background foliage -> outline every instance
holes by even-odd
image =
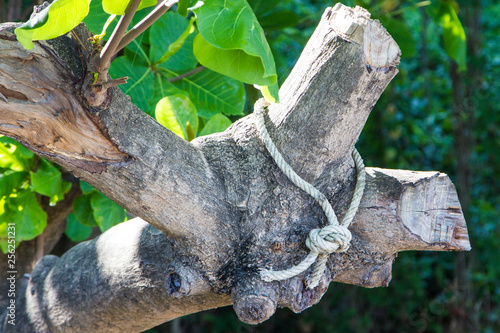
[[[499,64],[500,4],[493,0],[453,1],[350,0],[341,2],[350,6],[359,5],[368,9],[374,18],[379,19],[400,45],[403,55],[398,74],[375,106],[357,145],[368,166],[420,170],[438,170],[449,174],[456,185],[468,225],[473,251],[466,253],[401,253],[394,265],[393,280],[388,288],[367,289],[333,283],[320,303],[298,315],[287,309],[278,310],[276,315],[262,325],[250,326],[238,321],[231,308],[209,311],[174,320],[150,331],[155,332],[338,332],[496,332],[500,330],[500,265],[499,238],[500,196],[498,192],[500,101]],[[187,140],[226,129],[236,119],[250,112],[260,92],[236,79],[201,67],[193,51],[195,32],[192,20],[169,11],[147,31],[125,49],[113,63],[110,72],[113,77],[130,76],[129,83],[121,87],[140,108]],[[0,144],[0,230],[9,220],[24,221],[18,241],[35,237],[42,232],[47,222],[44,206],[57,206],[71,186],[63,170],[37,157],[13,140],[2,137]],[[335,3],[322,0],[248,0],[262,27],[275,59],[280,84],[286,78],[326,7]],[[83,240],[125,219],[125,211],[87,184],[80,182],[82,195],[73,201],[73,213],[68,216],[65,242]],[[0,21],[20,19],[26,20],[32,5],[29,1],[14,1],[20,6],[14,8],[0,0]],[[108,16],[101,10],[100,15],[88,16],[85,22],[97,34]],[[101,8],[99,0],[91,2],[91,12]],[[148,10],[139,12],[133,22],[138,22]]]

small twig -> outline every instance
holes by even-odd
[[[117,47],[122,39],[141,1],[142,0],[132,0],[124,15],[121,18],[114,30],[110,38],[104,47],[100,55],[99,68],[105,68],[109,67],[110,62],[111,58],[116,52]]]
[[[169,79],[168,81],[171,82],[175,82],[187,77],[188,77],[202,71],[203,70],[207,68],[205,66],[201,66],[192,70],[180,75]]]
[[[120,78],[108,81],[104,83],[103,84],[106,89],[122,84],[126,84],[128,79],[128,77],[124,77]]]
[[[143,32],[155,22],[160,17],[172,7],[179,0],[164,0],[161,4],[154,8],[148,16],[147,16],[124,35],[116,48],[114,53],[117,53]]]

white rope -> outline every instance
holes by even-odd
[[[285,270],[278,271],[274,271],[263,268],[260,269],[260,274],[262,279],[267,282],[285,280],[295,276],[303,272],[316,262],[313,271],[306,281],[307,288],[311,289],[317,286],[326,266],[328,255],[334,252],[345,252],[349,247],[352,236],[348,228],[354,217],[358,208],[363,194],[365,183],[365,173],[363,161],[359,153],[354,149],[352,154],[357,170],[357,181],[355,191],[350,205],[348,210],[340,224],[331,205],[324,194],[299,176],[285,160],[271,139],[265,125],[264,113],[266,108],[263,101],[259,100],[255,106],[256,125],[260,137],[268,151],[282,172],[297,186],[313,197],[321,206],[329,222],[324,228],[311,230],[305,245],[311,250],[308,256],[301,262],[297,265]]]

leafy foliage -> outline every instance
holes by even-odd
[[[65,193],[70,189],[70,184],[62,180],[60,171],[55,167],[45,160],[36,158],[33,153],[12,139],[0,136],[0,247],[3,252],[7,253],[7,227],[9,223],[16,223],[15,238],[16,244],[24,240],[30,240],[42,233],[47,223],[47,215],[40,205],[38,199],[41,194],[50,197],[50,202],[54,204],[63,199]]]
[[[78,25],[87,15],[89,11],[90,0],[56,0],[38,13],[32,15],[29,21],[28,21],[18,28],[15,31],[19,41],[26,49],[32,49],[34,46],[32,41],[37,40],[42,40],[54,38],[64,34],[68,32]]]
[[[176,121],[166,121],[165,101],[172,100],[183,100],[175,110],[175,119],[190,119],[190,130],[194,131],[193,138],[203,130],[203,124],[216,115],[243,115],[243,110],[245,103],[245,90],[241,82],[211,70],[197,67],[198,61],[193,54],[193,41],[195,37],[192,19],[187,19],[174,12],[168,12],[155,22],[139,41],[135,41],[126,48],[123,56],[117,58],[112,64],[110,70],[110,75],[114,77],[130,76],[128,83],[119,87],[132,97],[132,102],[144,111],[157,119],[165,126],[182,137],[187,139],[187,122],[180,127]],[[179,78],[184,74],[190,72],[194,74]],[[194,120],[193,117],[199,117],[201,120]]]
[[[263,32],[251,8],[245,0],[233,0],[229,1],[219,0],[213,0],[194,10],[197,17],[199,34],[194,41],[194,52],[200,63],[211,69],[247,83],[252,83],[265,86],[275,84],[277,79],[273,57]]]
[[[172,95],[162,98],[157,104],[155,114],[158,121],[173,132],[178,135],[187,140],[191,140],[195,137],[187,135],[189,132],[194,133],[197,131],[198,125],[198,119],[195,107],[188,96],[181,94],[175,94],[177,95]],[[178,111],[182,109],[182,113]]]
[[[102,0],[102,6],[104,11],[109,14],[120,15],[124,15],[128,7],[132,1],[130,0]],[[155,0],[142,0],[139,5],[137,9],[138,10],[156,5],[157,1]]]
[[[457,4],[451,1],[438,1],[440,2],[435,2],[431,12],[435,22],[439,23],[443,30],[444,47],[448,55],[457,62],[459,66],[459,70],[463,71],[466,70],[466,39],[465,32],[457,15],[456,10]]]

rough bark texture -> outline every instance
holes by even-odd
[[[320,285],[312,290],[305,289],[303,281],[308,272],[283,282],[264,283],[257,273],[259,267],[287,268],[304,258],[308,251],[304,244],[309,230],[327,224],[321,208],[283,175],[269,156],[257,136],[253,114],[241,119],[223,133],[199,138],[188,144],[132,105],[130,99],[115,88],[102,108],[91,108],[83,103],[74,79],[84,73],[75,45],[67,36],[50,43],[40,42],[31,52],[22,49],[6,26],[0,32],[0,89],[6,100],[0,100],[0,132],[18,139],[35,152],[58,163],[140,217],[111,229],[97,239],[79,245],[61,257],[46,256],[36,266],[27,288],[18,301],[17,323],[28,331],[52,332],[139,331],[189,313],[232,304],[240,320],[255,324],[269,318],[279,305],[299,312],[319,301],[331,280],[371,287],[388,285],[391,275],[391,266],[397,252],[405,250],[469,250],[467,231],[455,190],[447,176],[440,173],[368,169],[367,189],[352,226],[353,240],[348,252],[331,256]],[[270,107],[267,127],[276,144],[296,172],[324,192],[339,216],[345,213],[354,188],[355,171],[350,154],[373,105],[397,71],[399,49],[387,32],[363,10],[338,6],[326,10],[321,22],[280,93],[281,102]],[[85,41],[85,30],[80,27],[77,31]],[[31,72],[19,70],[27,65]]]

